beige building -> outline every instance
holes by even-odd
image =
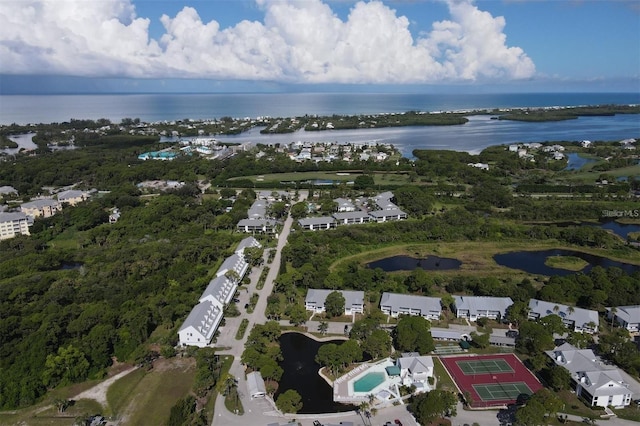
[[[62,210],[60,204],[57,200],[49,199],[40,199],[24,203],[20,206],[21,212],[33,218],[40,217],[50,217]]]
[[[19,212],[0,212],[0,240],[12,238],[18,235],[29,235],[27,216],[23,213]]]
[[[77,190],[67,190],[57,194],[57,199],[59,203],[66,203],[73,206],[88,199],[89,198],[87,193],[83,191]]]

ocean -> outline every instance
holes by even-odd
[[[19,124],[60,122],[72,119],[93,119],[106,118],[118,123],[123,118],[138,118],[146,122],[233,117],[289,117],[307,115],[349,115],[417,111],[452,111],[500,108],[569,106],[615,104],[640,104],[640,93],[575,93],[445,94],[307,93],[244,93],[240,94],[158,94],[92,95],[0,96],[0,124]],[[301,132],[284,135],[261,135],[258,128],[242,135],[217,138],[225,141],[263,143],[291,142],[296,140],[351,142],[375,140],[394,144],[407,156],[415,149],[451,149],[476,152],[488,146],[507,143],[573,140],[615,140],[640,137],[640,118],[636,115],[619,115],[612,117],[582,117],[578,119],[558,122],[532,123],[491,120],[485,116],[474,116],[466,125],[454,126],[412,127],[345,131]]]

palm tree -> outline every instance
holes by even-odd
[[[613,331],[613,327],[614,327],[616,315],[618,311],[616,307],[612,307],[610,310],[611,327],[611,331]]]
[[[321,321],[318,326],[318,331],[323,335],[325,335],[327,333],[328,327],[328,323],[325,321]]]

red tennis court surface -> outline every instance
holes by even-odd
[[[470,405],[474,407],[500,407],[515,403],[520,393],[527,393],[527,387],[533,394],[543,387],[535,377],[514,354],[495,354],[495,355],[463,356],[454,356],[440,357],[440,359],[463,395],[468,392],[471,398]]]

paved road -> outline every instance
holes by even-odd
[[[235,357],[229,372],[238,379],[238,389],[245,412],[243,416],[238,416],[228,411],[224,405],[224,397],[219,395],[216,401],[214,418],[212,424],[222,426],[242,426],[265,425],[279,420],[270,399],[259,399],[253,400],[249,397],[245,378],[244,369],[241,364],[240,359],[249,332],[254,324],[264,324],[266,320],[265,311],[267,303],[267,297],[271,294],[275,280],[278,274],[282,250],[285,245],[294,220],[289,216],[284,223],[282,231],[279,236],[275,255],[272,262],[269,266],[269,270],[262,290],[256,290],[256,285],[261,274],[262,268],[253,268],[250,277],[250,284],[247,292],[241,293],[239,306],[241,311],[253,292],[257,292],[260,296],[253,312],[249,314],[245,312],[239,317],[226,319],[226,325],[220,329],[220,333],[215,346],[225,348],[219,351],[220,354],[229,354]],[[249,324],[242,340],[235,340],[235,334],[243,317],[249,320]],[[266,422],[264,413],[270,413],[277,416]],[[266,249],[265,257],[269,256]]]

